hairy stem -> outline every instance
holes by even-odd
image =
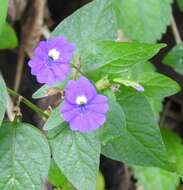
[[[28,107],[34,111],[42,117],[46,118],[46,119],[50,116],[46,113],[40,108],[27,99],[16,92],[14,90],[7,88],[8,93],[12,96],[19,98],[20,98],[21,102],[23,103]]]

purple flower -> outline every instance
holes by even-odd
[[[106,118],[105,114],[108,110],[108,102],[107,97],[99,94],[97,94],[96,90],[92,83],[86,78],[84,77],[80,77],[77,81],[71,80],[68,83],[65,90],[65,98],[64,103],[61,108],[61,113],[65,121],[69,122],[70,126],[70,127],[73,131],[88,132],[96,129],[103,125],[106,120]]]
[[[65,80],[68,75],[70,72],[70,67],[69,65],[71,61],[74,49],[75,48],[73,44],[70,43],[62,36],[54,38],[53,38],[46,41],[42,41],[39,43],[37,48],[35,49],[34,56],[28,63],[28,64],[31,68],[31,74],[35,75],[37,77],[37,81],[41,83],[45,83],[50,86],[56,83],[57,82]]]

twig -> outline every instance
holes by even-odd
[[[182,42],[180,34],[178,29],[174,18],[172,14],[171,21],[171,26],[175,41],[176,41],[176,44],[178,44]]]
[[[42,116],[46,118],[46,119],[50,116],[46,113],[40,108],[27,99],[16,92],[14,90],[7,88],[9,94],[13,96],[18,98],[21,97],[20,99],[22,103],[23,103],[31,109],[37,113],[42,117]]]
[[[9,97],[9,93],[7,97],[6,111],[8,119],[12,122],[13,121],[15,117],[15,113],[13,112],[14,108],[14,105],[12,100],[10,96]]]
[[[144,190],[144,187],[142,185],[138,185],[137,188],[137,190]]]
[[[51,33],[48,27],[46,25],[42,27],[42,35],[46,38],[44,39],[49,39]]]
[[[171,26],[173,34],[176,44],[178,44],[182,42],[180,34],[174,18],[172,14],[171,19]],[[163,127],[165,121],[165,117],[167,116],[171,103],[172,102],[168,102],[165,106],[164,111],[162,114],[161,118],[160,119],[160,127]]]
[[[16,70],[15,81],[14,86],[14,90],[17,91],[19,90],[20,82],[21,82],[22,74],[24,63],[25,57],[24,46],[22,45],[21,44],[19,50],[18,54],[18,58]]]
[[[160,124],[160,127],[164,127],[165,120],[167,115],[169,111],[169,109],[171,105],[171,101],[169,100],[165,106],[163,112],[161,116],[160,120],[159,124],[160,122],[159,126]]]
[[[124,173],[125,177],[124,184],[125,188],[123,189],[129,189],[130,188],[130,184],[131,174],[127,165],[125,163],[124,168]]]
[[[19,53],[15,78],[14,90],[17,91],[18,91],[20,85],[24,63],[25,58],[26,54],[27,53],[29,57],[32,57],[33,55],[33,50],[37,44],[42,34],[42,29],[44,18],[44,10],[46,1],[44,0],[32,0],[29,8],[28,13],[27,19],[22,28],[21,40],[20,44]]]
[[[74,68],[73,74],[73,78],[76,79],[78,74],[79,73],[84,76],[86,75],[80,70],[81,65],[80,58],[79,56],[76,56],[74,62],[74,64],[71,64],[71,67]]]
[[[73,67],[76,71],[77,69],[77,73],[78,72],[82,75],[84,76],[85,74],[76,66],[72,64],[71,67]]]

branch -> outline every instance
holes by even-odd
[[[178,44],[182,42],[180,34],[178,29],[174,18],[172,14],[171,21],[171,26],[175,41],[176,41],[176,44]]]
[[[16,92],[15,91],[8,88],[7,89],[8,93],[13,96],[21,99],[19,100],[23,103],[38,114],[42,117],[46,118],[47,120],[49,116],[47,113],[46,113],[40,108],[27,99]]]

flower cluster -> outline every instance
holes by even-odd
[[[67,85],[65,89],[65,97],[63,105],[61,107],[61,114],[65,121],[69,123],[71,130],[76,131],[84,132],[88,132],[97,129],[105,123],[106,119],[105,113],[108,111],[108,102],[107,97],[102,95],[98,94],[94,86],[86,77],[81,77],[77,80],[69,80]],[[28,63],[31,68],[31,73],[36,76],[38,82],[48,84],[46,85],[52,86],[57,82],[61,82],[67,78],[70,74],[70,65],[75,46],[67,41],[62,35],[61,37],[54,38],[47,41],[41,41],[38,46],[35,50],[34,56]]]

